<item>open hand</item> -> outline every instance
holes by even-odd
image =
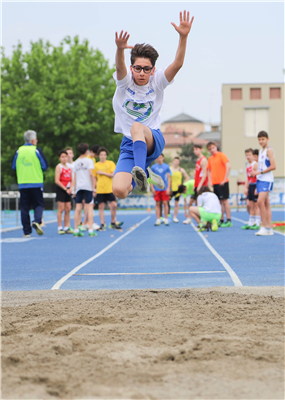
[[[119,37],[117,31],[115,34],[115,40],[117,47],[124,50],[125,49],[131,49],[135,46],[128,46],[127,42],[130,36],[127,32],[121,31],[121,32]]]
[[[194,17],[193,16],[190,22],[190,16],[188,11],[187,14],[185,9],[183,14],[183,16],[181,11],[180,13],[180,24],[178,27],[175,23],[171,23],[179,34],[182,36],[187,37],[191,29],[192,24],[194,19]]]

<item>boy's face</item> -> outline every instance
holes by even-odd
[[[67,163],[68,157],[65,153],[62,153],[59,158],[59,159],[61,163],[61,164],[65,165]]]
[[[134,78],[135,83],[139,86],[141,86],[145,85],[149,82],[150,76],[154,75],[155,69],[155,67],[153,67],[151,62],[150,59],[146,58],[136,58],[135,62],[134,62],[133,66],[130,67]],[[144,72],[142,68],[140,72],[136,72],[134,67],[144,67],[151,68],[150,72],[148,73]]]
[[[193,151],[195,155],[195,156],[199,157],[201,155],[202,149],[195,147],[194,146]]]
[[[248,162],[250,163],[254,161],[254,157],[252,152],[246,152],[245,155]]]
[[[171,163],[173,163],[173,167],[176,168],[178,168],[180,164],[180,160],[175,158],[174,160],[173,158],[173,162]]]
[[[89,156],[93,158],[96,158],[97,156],[91,149],[89,155]]]
[[[99,155],[100,162],[103,163],[106,161],[107,157],[107,153],[105,151],[101,151]]]
[[[267,146],[269,139],[269,138],[264,137],[260,137],[259,136],[258,141],[261,147],[265,148]]]
[[[164,160],[164,158],[161,154],[157,159],[157,163],[159,164],[163,164]]]
[[[67,156],[70,161],[72,161],[74,157],[73,151],[74,150],[71,149],[67,150]]]
[[[254,154],[253,157],[254,161],[258,161],[258,155]]]
[[[215,145],[211,145],[208,147],[208,151],[209,151],[211,155],[215,155],[217,152],[217,147]]]

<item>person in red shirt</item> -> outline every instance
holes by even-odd
[[[56,200],[58,204],[58,210],[57,214],[58,224],[58,234],[73,233],[73,230],[70,226],[71,197],[73,185],[72,174],[72,169],[67,164],[68,158],[67,151],[63,150],[59,154],[60,163],[56,166],[55,171],[56,196]],[[62,215],[64,211],[64,229],[62,226]]]
[[[214,142],[210,142],[207,144],[207,148],[211,155],[208,160],[208,166],[207,164],[208,174],[208,181],[213,187],[214,192],[218,197],[220,201],[222,208],[222,216],[220,220],[219,226],[224,227],[230,227],[233,225],[231,221],[231,211],[229,201],[229,182],[230,164],[228,159],[226,155],[218,150],[216,145]],[[224,222],[224,215],[225,213],[228,221]]]
[[[250,147],[249,149],[245,150],[245,155],[248,162],[246,169],[247,178],[244,193],[247,198],[247,207],[249,214],[249,220],[247,224],[241,227],[244,229],[259,229],[261,220],[260,218],[260,214],[257,202],[258,196],[255,192],[256,192],[256,183],[257,179],[256,176],[252,177],[251,175],[252,171],[256,171],[258,166],[257,160],[255,162],[253,151]]]
[[[202,145],[196,144],[193,147],[194,154],[196,155],[198,159],[196,163],[195,171],[195,175],[194,180],[195,178],[194,189],[196,197],[197,199],[197,194],[201,188],[203,186],[207,186],[208,182],[208,176],[207,167],[208,163],[207,158],[203,155],[202,150]]]

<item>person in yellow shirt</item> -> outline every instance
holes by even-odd
[[[179,204],[180,194],[178,190],[179,186],[182,184],[183,176],[187,182],[190,179],[187,173],[184,169],[179,166],[180,164],[180,158],[176,156],[173,160],[172,165],[170,168],[172,173],[171,178],[171,198],[174,197],[175,201],[175,206],[174,211],[173,222],[178,223],[179,221],[177,217],[179,209]]]
[[[105,218],[104,214],[105,204],[107,202],[111,212],[111,222],[108,228],[115,229],[120,229],[122,222],[117,222],[116,219],[117,203],[116,198],[112,192],[112,184],[114,173],[116,166],[114,162],[106,159],[108,155],[108,151],[105,147],[100,147],[98,151],[99,162],[96,163],[94,171],[96,192],[96,201],[98,205],[100,222],[101,224],[98,230],[102,231],[106,230]]]

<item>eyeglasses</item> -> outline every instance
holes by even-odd
[[[152,71],[153,67],[148,66],[144,67],[142,67],[138,65],[132,65],[133,70],[138,73],[140,73],[143,69],[144,73],[148,74]]]

